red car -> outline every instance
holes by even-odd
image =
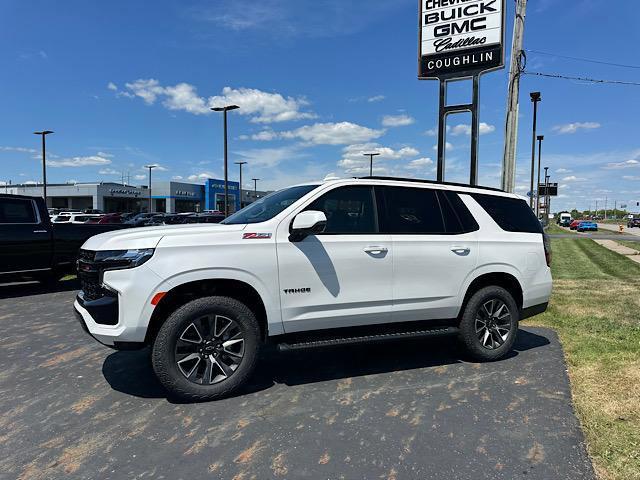
[[[573,220],[570,224],[569,226],[570,230],[577,230],[578,225],[579,225],[582,220]]]

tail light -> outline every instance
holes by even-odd
[[[552,253],[550,237],[545,233],[543,233],[543,240],[545,255],[546,262],[547,266],[551,267],[552,259]]]

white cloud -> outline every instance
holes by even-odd
[[[14,152],[27,153],[38,153],[39,151],[35,149],[32,148],[20,147],[0,146],[0,151]]]
[[[172,180],[178,181],[183,180],[183,176],[177,175],[172,177]]]
[[[601,124],[594,122],[578,122],[561,125],[554,126],[552,130],[560,134],[574,134],[581,130],[591,130],[600,128]]]
[[[635,159],[631,159],[623,162],[617,162],[609,163],[605,166],[602,168],[609,169],[620,169],[635,168],[640,166],[640,161],[639,161]]]
[[[47,165],[51,167],[79,167],[90,166],[107,165],[112,163],[110,159],[97,155],[91,156],[81,156],[69,158],[58,160],[47,160]]]
[[[445,147],[446,151],[450,151],[454,150],[455,147],[450,142],[446,142],[446,143]],[[432,147],[435,152],[436,150],[436,153],[438,149],[438,145],[437,144]]]
[[[153,166],[154,168],[153,167],[154,172],[161,171],[168,171],[169,169],[165,167],[158,164],[149,164],[149,166]],[[148,171],[147,165],[140,168],[143,170]]]
[[[109,82],[107,86],[108,89],[114,91],[118,91],[118,88],[116,84],[112,82]]]
[[[201,173],[188,176],[187,179],[192,182],[205,182],[209,179],[211,178],[215,178],[214,174],[210,172],[203,172]]]
[[[112,158],[115,156],[112,154],[107,153],[100,151],[97,154],[98,156],[106,158]]]
[[[636,176],[627,175],[623,176],[623,179],[627,180],[636,181],[640,181],[640,176]]]
[[[148,178],[146,175],[136,175],[135,174],[134,179],[139,180],[144,180]]]
[[[472,131],[471,125],[465,124],[459,124],[450,128],[448,126],[447,131],[450,132],[453,136],[466,135],[471,135]],[[488,124],[484,122],[480,122],[479,127],[479,131],[480,135],[483,135],[495,132],[495,126]],[[436,134],[437,136],[437,129]]]
[[[235,104],[239,106],[238,114],[252,116],[251,121],[257,123],[269,123],[316,118],[315,114],[301,110],[310,103],[302,97],[285,97],[278,93],[265,92],[257,89],[224,87],[221,95],[206,98],[198,95],[196,87],[187,83],[179,83],[173,86],[162,86],[157,79],[139,79],[126,85],[129,94],[140,98],[150,106],[161,98],[163,106],[171,110],[177,110],[199,115],[207,115],[212,113],[210,108]]]
[[[432,137],[434,137],[438,135],[438,130],[437,128],[433,128],[433,129],[426,130],[424,133],[424,135]]]
[[[423,157],[423,158],[416,159],[409,162],[407,168],[412,169],[420,169],[433,164],[434,163],[432,159],[427,157]]]
[[[578,177],[574,175],[572,175],[570,176],[565,177],[561,180],[564,182],[578,182],[583,181],[586,179]]]
[[[555,170],[555,172],[560,174],[567,173],[571,173],[572,171],[572,170],[564,168],[559,168]]]
[[[405,114],[399,115],[387,115],[383,117],[382,121],[382,125],[386,127],[394,127],[407,126],[415,123],[415,119]]]
[[[383,95],[377,95],[375,96],[369,97],[367,100],[367,102],[372,103],[381,101],[385,99],[386,97]]]
[[[355,124],[348,122],[342,122],[338,123],[318,123],[311,125],[301,127],[292,131],[283,132],[279,135],[283,138],[292,139],[298,139],[304,142],[317,145],[341,145],[368,142],[381,136],[385,133],[384,130],[377,130]]]
[[[123,173],[111,168],[106,168],[99,170],[99,172],[97,173],[104,175],[120,175]]]
[[[252,141],[253,140],[260,141],[270,141],[275,139],[279,136],[278,135],[277,133],[271,130],[265,130],[251,136]]]
[[[368,143],[364,144],[356,144],[347,146],[343,150],[343,158],[338,162],[338,166],[343,169],[349,174],[354,174],[369,173],[370,158],[364,154],[373,153],[379,153],[379,156],[374,157],[374,173],[383,173],[387,170],[380,166],[380,162],[384,162],[388,160],[396,160],[418,156],[420,151],[412,147],[403,147],[397,150],[374,143]]]

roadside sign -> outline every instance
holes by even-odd
[[[505,0],[420,0],[419,41],[419,79],[463,78],[504,67],[504,46]]]
[[[549,189],[548,196],[553,197],[557,197],[558,195],[558,183],[549,183]],[[539,193],[540,197],[546,197],[547,195],[547,188],[545,184],[540,184],[539,187]]]

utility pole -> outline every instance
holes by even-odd
[[[148,213],[153,213],[152,204],[151,178],[152,176],[152,169],[157,167],[159,165],[145,165],[145,169],[146,168],[149,170],[148,181],[148,201],[149,199]]]
[[[239,162],[233,162],[238,165],[239,165],[239,191],[240,205],[240,209],[242,209],[242,169],[243,165],[249,163],[245,161],[241,161]]]
[[[598,201],[596,198],[595,203],[595,215],[597,218],[598,212]]]
[[[240,108],[239,106],[235,105],[229,105],[222,107],[212,107],[211,110],[218,112],[223,112],[224,130],[224,182],[225,196],[224,201],[225,217],[229,217],[228,196],[228,146],[227,123],[227,111],[234,110]]]
[[[527,0],[516,0],[516,12],[515,16],[511,54],[511,60],[509,76],[507,110],[505,132],[505,139],[502,174],[502,189],[508,192],[514,192],[515,188],[516,170],[516,158],[519,112],[520,77],[523,70],[522,63],[522,59],[524,55],[523,46]]]
[[[605,204],[604,219],[607,220],[608,201],[608,197],[606,195],[605,198]]]
[[[257,181],[261,180],[257,178],[252,178],[252,179],[254,183],[254,201],[257,201]]]
[[[44,130],[42,131],[37,131],[33,133],[36,135],[40,135],[42,138],[42,158],[43,180],[43,196],[46,209],[47,205],[47,191],[46,168],[46,135],[54,133],[53,131]]]
[[[533,104],[533,115],[532,138],[532,144],[531,167],[531,171],[530,186],[531,184],[530,205],[533,210],[534,208],[533,202],[534,200],[534,184],[535,162],[535,157],[537,125],[537,105],[541,100],[541,96],[540,92],[531,92],[530,94],[531,100]]]
[[[369,156],[370,160],[370,175],[368,176],[372,177],[373,175],[373,157],[381,155],[380,153],[365,153],[364,156]]]
[[[537,187],[538,191],[536,197],[536,215],[539,219],[540,210],[539,212],[540,200],[539,190],[541,171],[541,162],[542,142],[545,136],[541,135],[537,137],[539,143],[538,154],[538,158],[537,181]]]

